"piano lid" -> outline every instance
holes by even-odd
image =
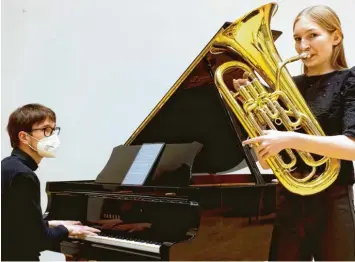
[[[151,143],[162,142],[171,144],[182,143],[190,143],[197,141],[203,145],[201,152],[197,155],[193,167],[192,173],[216,173],[225,171],[234,168],[244,160],[245,155],[233,124],[233,118],[236,119],[229,111],[214,83],[213,75],[218,66],[225,62],[233,60],[243,60],[234,54],[229,53],[211,54],[209,50],[214,38],[218,34],[226,29],[230,23],[225,23],[173,86],[136,130],[124,145],[140,145],[144,143]],[[242,72],[236,71],[231,71],[226,77],[225,81],[230,86],[233,78],[241,78]],[[273,31],[274,41],[281,35],[281,31]],[[245,134],[244,128],[240,127]]]

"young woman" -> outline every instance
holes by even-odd
[[[304,66],[304,74],[294,78],[296,84],[325,132],[327,136],[314,136],[295,132],[267,131],[262,136],[244,141],[244,144],[260,143],[256,150],[259,161],[263,168],[269,168],[266,159],[277,154],[283,149],[288,148],[308,152],[333,158],[341,159],[341,169],[337,181],[327,189],[317,194],[309,196],[302,196],[293,194],[279,185],[278,203],[276,220],[271,242],[269,260],[291,260],[295,261],[304,260],[346,260],[355,261],[355,221],[353,195],[354,169],[352,161],[355,160],[355,68],[348,69],[344,53],[343,36],[340,20],[334,11],[326,6],[313,6],[305,9],[299,13],[294,22],[293,28],[296,52],[300,53],[307,52],[311,56],[303,60]],[[301,175],[308,172],[306,167],[298,167],[297,174]]]

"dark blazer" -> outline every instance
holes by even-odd
[[[2,250],[1,255],[2,261],[30,261],[38,261],[41,251],[46,250],[53,241],[60,241],[68,237],[68,230],[63,226],[49,228],[47,223],[43,218],[43,213],[41,208],[40,193],[40,182],[34,171],[38,168],[37,164],[29,155],[17,148],[12,151],[12,155],[2,160],[1,165],[1,221],[2,225],[1,236],[1,246]]]

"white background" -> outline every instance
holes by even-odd
[[[184,71],[225,21],[230,21],[269,1],[257,0],[126,0],[2,0],[2,34],[1,153],[2,158],[10,154],[11,150],[6,127],[9,114],[23,104],[37,102],[50,107],[57,113],[57,124],[62,127],[60,152],[56,159],[44,159],[38,171],[42,184],[42,205],[45,210],[48,201],[43,190],[47,181],[95,179],[106,163],[111,153],[112,148],[125,142],[128,138]],[[276,43],[279,53],[284,58],[294,55],[292,32],[293,19],[301,9],[313,4],[325,4],[334,8],[342,20],[345,37],[345,48],[349,66],[355,66],[355,37],[353,33],[353,19],[355,4],[353,0],[300,0],[296,1],[286,0],[280,2],[278,11],[272,21],[272,28],[284,32]],[[63,260],[63,255],[45,252],[41,259],[56,260]],[[301,67],[299,63],[287,66],[292,74],[299,74]]]

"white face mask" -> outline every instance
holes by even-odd
[[[33,150],[37,151],[39,155],[43,157],[52,158],[56,157],[56,152],[60,144],[60,142],[59,138],[57,134],[53,133],[51,136],[47,137],[43,137],[43,138],[39,140],[35,138],[32,135],[31,137],[38,141],[37,146],[37,150],[35,149],[30,145],[29,145]]]

